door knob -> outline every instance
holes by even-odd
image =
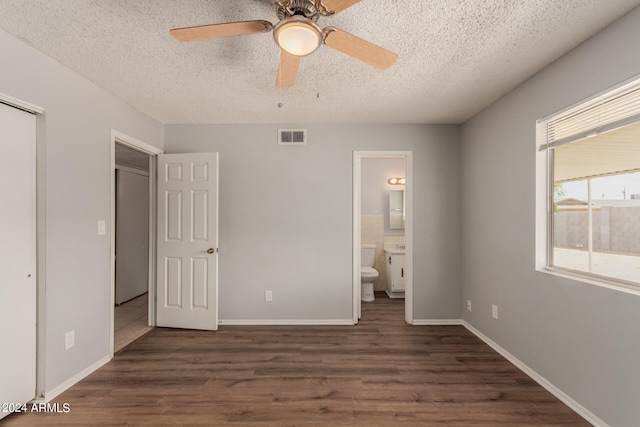
[[[215,253],[215,249],[213,248],[209,248],[207,251],[208,254],[212,254]]]

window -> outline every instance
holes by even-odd
[[[640,80],[636,80],[546,119],[538,121],[537,128],[538,149],[545,159],[546,221],[546,268],[632,286],[640,286]]]

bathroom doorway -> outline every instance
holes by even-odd
[[[413,242],[412,227],[413,209],[412,151],[354,151],[353,158],[353,315],[354,324],[358,323],[362,312],[360,271],[361,265],[361,243],[376,244],[376,261],[374,266],[380,275],[373,288],[383,297],[401,297],[401,293],[380,293],[388,289],[387,284],[393,268],[387,261],[390,252],[385,253],[385,247],[401,255],[398,261],[403,263],[401,271],[404,288],[404,300],[405,322],[413,324],[413,308],[412,251]]]

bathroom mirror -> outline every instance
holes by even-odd
[[[389,193],[389,229],[405,229],[405,221],[404,194],[404,190],[390,190]]]

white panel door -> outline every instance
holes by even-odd
[[[36,170],[35,135],[36,123],[34,115],[0,103],[0,181],[2,185],[0,209],[0,334],[2,345],[0,352],[0,404],[23,404],[35,397],[36,363]],[[12,409],[0,407],[0,419],[9,414],[1,409]]]
[[[158,253],[157,294],[157,326],[211,330],[217,330],[218,322],[217,306],[218,216],[218,153],[198,153],[194,154],[171,154],[158,156],[158,236],[157,243]]]

